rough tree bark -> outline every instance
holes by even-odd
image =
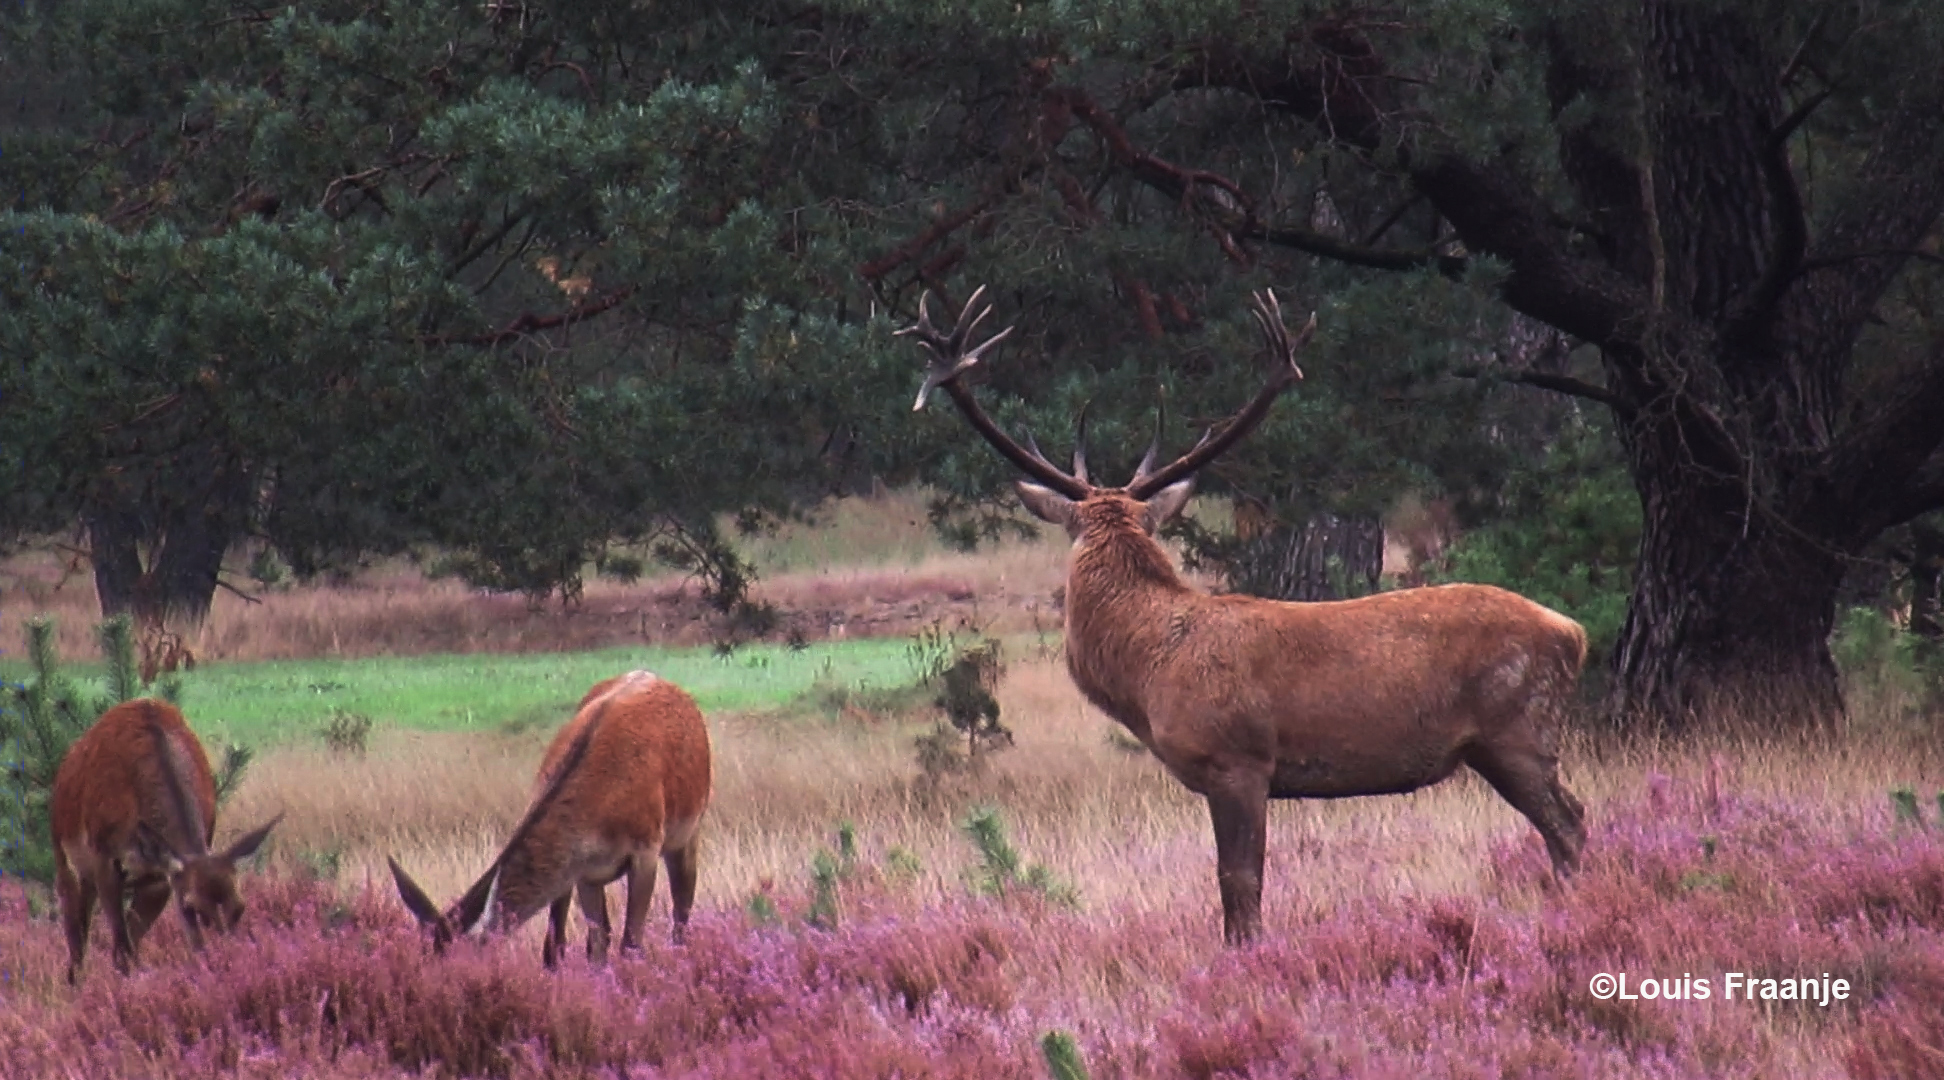
[[[218,584],[222,561],[231,546],[242,538],[251,487],[245,471],[230,463],[189,471],[169,470],[166,490],[142,499],[127,498],[99,502],[84,515],[98,599],[103,615],[129,613],[144,631],[174,625],[195,628],[208,616]]]
[[[1615,411],[1645,516],[1632,605],[1614,660],[1610,708],[1620,719],[1678,728],[1731,711],[1767,722],[1824,722],[1843,708],[1827,643],[1839,584],[1858,551],[1883,530],[1944,504],[1944,342],[1906,360],[1902,377],[1864,397],[1850,377],[1859,339],[1896,275],[1933,236],[1944,207],[1944,70],[1916,73],[1873,104],[1874,143],[1860,149],[1846,182],[1827,188],[1813,236],[1789,140],[1825,96],[1790,84],[1801,69],[1766,36],[1753,6],[1642,0],[1600,9],[1595,27],[1586,6],[1531,47],[1544,49],[1554,115],[1593,101],[1601,115],[1557,127],[1557,155],[1576,205],[1552,202],[1522,149],[1486,157],[1443,144],[1432,134],[1396,145],[1399,127],[1435,130],[1435,119],[1410,114],[1374,41],[1357,25],[1327,20],[1290,33],[1272,54],[1232,41],[1212,41],[1177,74],[1177,87],[1225,86],[1313,122],[1324,136],[1353,151],[1392,147],[1409,185],[1445,218],[1469,252],[1494,256],[1509,268],[1501,296],[1513,309],[1600,348],[1605,386],[1535,371],[1514,380],[1599,401]],[[1225,220],[1232,235],[1384,270],[1423,265],[1460,273],[1465,261],[1446,252],[1364,248],[1307,230],[1270,228],[1244,213]],[[1148,182],[1172,194],[1191,181],[1180,171]]]
[[[1383,529],[1377,519],[1324,513],[1315,516],[1299,529],[1275,524],[1245,542],[1229,575],[1229,586],[1237,591],[1268,598],[1310,602],[1342,599],[1375,593],[1383,561]]]

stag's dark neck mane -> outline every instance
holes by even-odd
[[[1102,509],[1090,504],[1082,513],[1100,515],[1089,521],[1072,553],[1066,597],[1069,671],[1087,698],[1143,738],[1148,724],[1139,704],[1147,676],[1167,649],[1172,613],[1182,600],[1197,594],[1180,578],[1162,547],[1147,534],[1126,505]]]

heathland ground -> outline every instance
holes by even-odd
[[[1564,768],[1593,825],[1586,872],[1564,891],[1551,887],[1536,834],[1471,776],[1411,796],[1281,804],[1271,810],[1264,946],[1223,950],[1207,811],[1073,690],[1060,661],[1056,598],[1064,545],[1046,540],[963,556],[932,545],[914,499],[850,505],[753,547],[768,598],[797,621],[801,642],[715,650],[678,581],[591,582],[579,615],[478,594],[394,567],[333,588],[294,588],[219,604],[185,685],[186,712],[207,741],[250,741],[259,754],[221,816],[218,841],[279,811],[287,814],[247,888],[259,897],[251,938],[191,959],[172,918],[158,926],[136,979],[116,980],[100,950],[78,992],[61,985],[62,938],[42,893],[0,895],[0,1076],[120,1069],[131,1075],[235,1074],[1045,1076],[1040,1037],[1070,1031],[1094,1076],[1944,1076],[1944,828],[1937,718],[1896,679],[1854,679],[1850,728],[1836,734],[1653,743],[1575,734]],[[683,950],[666,944],[667,897],[658,896],[646,958],[540,976],[537,931],[433,964],[391,894],[383,860],[394,854],[438,897],[456,895],[487,865],[519,815],[545,739],[589,683],[643,665],[690,686],[707,710],[717,758],[694,937]],[[923,629],[976,625],[1003,638],[1009,667],[997,696],[1015,742],[964,774],[926,774],[913,745],[936,721],[912,683]],[[1853,996],[1829,1005],[1721,1000],[1726,971],[1847,978]],[[26,595],[61,613],[72,655],[85,655],[83,580],[55,591],[46,561],[18,566],[4,615],[16,623]],[[1710,1001],[1600,1001],[1587,987],[1597,973],[1712,980]],[[970,841],[962,823],[978,806],[996,807],[1020,867]]]

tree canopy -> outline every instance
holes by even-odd
[[[163,575],[156,553],[200,532],[192,581],[215,580],[206,552],[259,533],[302,570],[429,541],[469,552],[483,580],[534,590],[571,582],[606,542],[665,532],[725,567],[710,515],[732,508],[782,509],[859,471],[938,484],[948,524],[990,528],[1007,469],[944,415],[908,415],[918,358],[890,335],[928,289],[953,308],[983,282],[1016,330],[980,390],[1000,421],[1053,441],[1087,408],[1098,474],[1129,469],[1163,397],[1175,446],[1246,398],[1258,374],[1243,298],[1267,284],[1321,323],[1301,387],[1207,482],[1297,520],[1322,510],[1368,513],[1408,488],[1489,500],[1510,468],[1593,408],[1616,435],[1644,511],[1633,598],[1615,650],[1614,708],[1672,723],[1724,701],[1819,718],[1839,709],[1826,641],[1844,572],[1882,531],[1944,504],[1944,340],[1933,325],[1944,187],[1944,29],[1921,1],[1636,0],[1626,3],[972,3],[304,4],[268,11],[175,0],[44,4],[5,28],[9,80],[31,86],[0,163],[20,205],[2,224],[18,257],[0,287],[0,394],[0,446],[31,448],[21,482],[0,496],[13,530],[87,524],[103,594]]]

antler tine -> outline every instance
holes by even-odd
[[[1158,457],[1165,427],[1165,392],[1157,391],[1157,412],[1154,433],[1149,445],[1139,463],[1130,484],[1139,482],[1151,472]]]
[[[974,348],[967,350],[964,345],[974,329],[991,311],[991,305],[979,306],[986,288],[982,285],[969,299],[960,312],[949,335],[940,331],[931,321],[928,308],[930,290],[922,291],[919,302],[919,319],[915,325],[894,332],[894,336],[913,336],[931,356],[924,381],[914,402],[913,411],[922,410],[932,389],[950,382],[979,362],[987,351],[1011,334],[1013,327],[1008,326]]]
[[[983,285],[974,292],[960,312],[950,336],[941,334],[930,321],[927,303],[929,291],[920,295],[918,324],[896,332],[901,336],[912,335],[932,356],[913,411],[922,410],[933,387],[942,387],[971,425],[994,449],[1039,483],[1075,500],[1085,498],[1094,490],[1083,476],[1069,475],[1050,463],[1034,446],[1030,451],[1005,434],[980,406],[958,376],[980,361],[984,354],[1013,331],[1010,325],[969,351],[964,348],[967,337],[990,310],[990,305],[980,306],[986,289]]]
[[[1316,329],[1316,316],[1313,312],[1304,327],[1292,337],[1283,322],[1280,305],[1272,291],[1266,289],[1256,294],[1252,312],[1277,363],[1275,369],[1255,396],[1244,408],[1218,429],[1210,428],[1193,449],[1165,467],[1152,473],[1142,472],[1126,489],[1132,497],[1144,500],[1169,485],[1190,477],[1253,430],[1268,414],[1278,396],[1303,375],[1294,360],[1297,354],[1311,339]]]
[[[1077,421],[1075,442],[1073,475],[1083,483],[1090,483],[1086,461],[1086,435],[1088,416],[1091,400],[1083,404]]]

